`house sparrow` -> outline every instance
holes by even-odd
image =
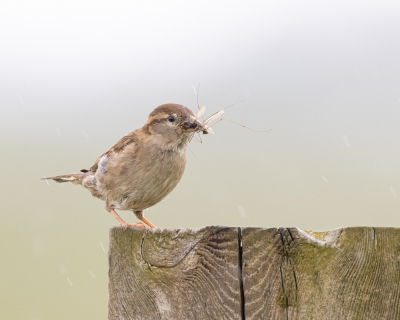
[[[144,223],[139,222],[132,224],[127,223],[116,213],[115,209],[124,210],[132,210],[136,217],[151,228],[156,228],[153,224],[143,217],[143,210],[155,205],[170,193],[176,186],[182,177],[186,163],[186,149],[194,133],[204,131],[206,127],[198,122],[189,108],[178,104],[169,103],[157,107],[151,114],[143,127],[128,134],[121,139],[111,148],[100,156],[89,170],[83,169],[79,173],[48,177],[43,179],[51,179],[57,182],[68,182],[81,185],[90,191],[93,196],[105,201],[107,210],[116,218],[121,226],[133,226],[145,229]]]

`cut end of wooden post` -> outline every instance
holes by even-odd
[[[114,227],[110,229],[109,274],[109,320],[124,319],[316,319],[396,319],[400,305],[398,292],[400,275],[400,229],[363,227],[341,228],[324,232],[307,231],[296,228],[244,228],[217,226],[209,226],[196,229],[155,229],[143,230],[136,228]]]

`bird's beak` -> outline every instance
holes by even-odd
[[[191,120],[184,122],[182,125],[183,129],[187,131],[194,131],[199,132],[204,130],[204,128],[202,124],[196,120],[197,121],[192,122],[192,120]]]

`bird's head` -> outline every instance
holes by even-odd
[[[153,139],[157,139],[160,143],[177,147],[186,147],[195,132],[200,132],[204,130],[203,125],[195,119],[193,112],[188,108],[182,105],[170,103],[168,104],[164,104],[153,110],[143,128]]]

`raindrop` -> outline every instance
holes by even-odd
[[[82,135],[86,141],[88,140],[88,136],[86,132],[83,130],[81,130]]]
[[[350,147],[350,144],[348,139],[346,135],[343,135],[342,137],[344,142],[347,147]]]
[[[25,104],[21,96],[21,95],[18,94],[18,98],[19,98],[21,104],[24,105],[25,105]]]
[[[192,87],[196,96],[197,96],[197,91],[194,85],[192,85]]]
[[[240,205],[239,204],[238,209],[239,211],[241,216],[244,218],[248,217],[247,216],[242,206]]]
[[[55,128],[55,129],[58,136],[61,137],[61,135],[60,131],[58,127]]]

